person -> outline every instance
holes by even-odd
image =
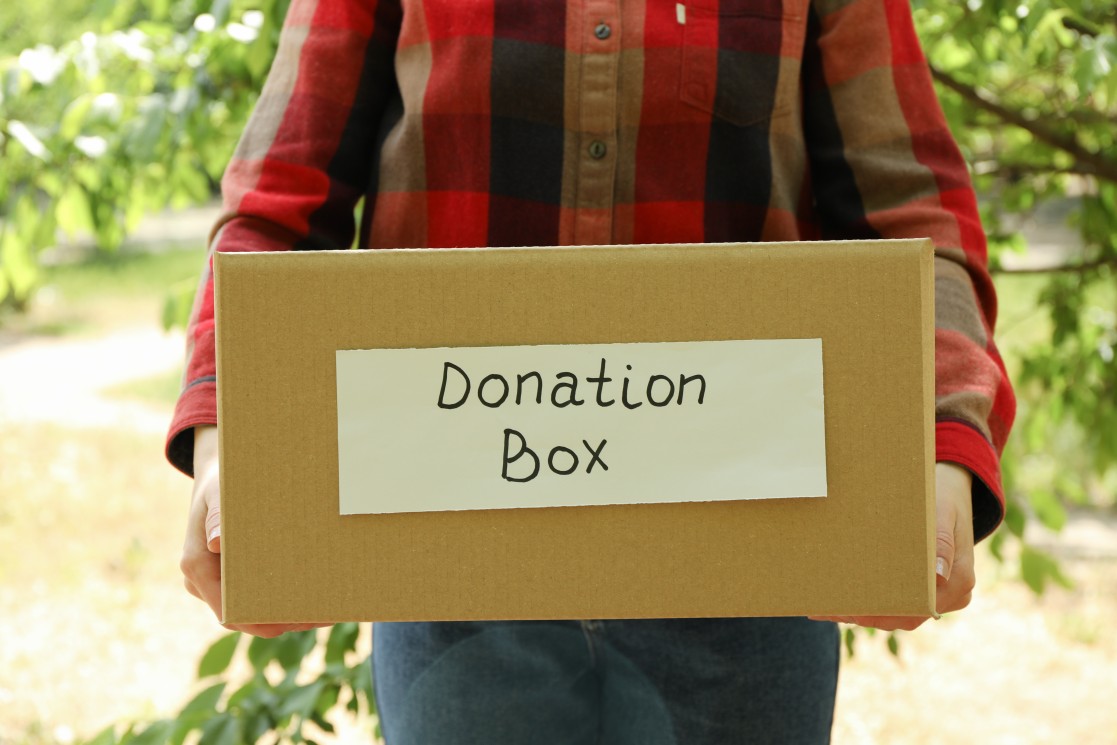
[[[998,525],[1005,511],[998,460],[1014,416],[1014,396],[991,336],[997,309],[974,192],[936,99],[905,0],[292,0],[273,68],[223,181],[224,211],[212,236],[211,251],[276,251],[349,247],[355,234],[360,248],[728,242],[931,237],[935,245],[936,345],[937,608],[940,614],[967,606],[974,583],[973,545]],[[926,619],[860,617],[818,620],[801,618],[377,624],[372,661],[382,725],[388,743],[639,742],[644,743],[827,742],[831,727],[839,657],[836,620],[889,629],[913,628]],[[196,479],[181,564],[188,589],[220,612],[220,587],[212,276],[206,270],[189,327],[186,382],[170,428],[166,453],[173,464]],[[303,626],[236,626],[265,637]]]

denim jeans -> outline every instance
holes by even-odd
[[[379,623],[374,626],[373,672],[382,730],[388,745],[728,745],[739,743],[778,743],[782,745],[829,743],[837,681],[839,641],[836,625],[799,618],[640,620],[434,623]]]

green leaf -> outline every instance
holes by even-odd
[[[187,736],[193,731],[197,729],[204,724],[206,720],[191,718],[184,718],[180,715],[176,722],[175,727],[168,741],[172,745],[183,745]]]
[[[61,115],[58,135],[67,141],[73,141],[81,132],[87,118],[93,107],[95,96],[91,93],[85,93],[77,97],[66,106]]]
[[[0,265],[6,277],[9,293],[18,301],[22,302],[28,298],[37,281],[39,273],[38,267],[32,256],[30,249],[26,241],[13,230],[7,230],[0,239]]]
[[[1067,512],[1053,490],[1041,488],[1031,490],[1029,497],[1032,507],[1041,523],[1046,527],[1054,531],[1061,531],[1067,521]]]
[[[373,688],[373,682],[368,657],[350,668],[350,680],[355,696],[363,699],[371,709],[375,710],[375,698]]]
[[[238,645],[241,636],[240,632],[231,632],[217,640],[204,654],[199,664],[198,677],[203,678],[223,673],[228,667],[231,662]]]
[[[226,686],[226,682],[220,682],[206,688],[196,695],[183,709],[180,714],[180,718],[191,717],[197,715],[215,713],[222,694]]]
[[[274,639],[267,639],[260,637],[254,637],[251,641],[248,648],[248,658],[255,670],[262,672],[275,657],[282,637]]]
[[[334,683],[324,686],[315,704],[314,709],[315,715],[324,716],[335,707],[340,697],[341,685],[337,683]]]
[[[317,641],[317,635],[315,629],[301,632],[289,632],[280,637],[276,653],[276,658],[282,667],[289,671],[299,669],[304,658],[315,648]]]
[[[294,714],[304,718],[310,717],[314,710],[320,694],[325,684],[323,680],[317,680],[305,686],[297,687],[280,701],[276,714],[281,719]]]
[[[1005,523],[1011,533],[1018,538],[1022,539],[1027,519],[1026,514],[1022,511],[1017,503],[1010,499],[1006,502]]]
[[[139,732],[134,734],[130,741],[131,745],[163,745],[168,742],[176,723],[172,720],[163,719],[165,720],[159,720],[149,725]]]
[[[325,719],[323,714],[316,710],[311,714],[310,719],[318,728],[325,732],[332,734],[336,732],[336,728],[329,721]]]
[[[359,634],[359,623],[341,623],[333,626],[330,631],[326,647],[325,660],[327,664],[344,663],[346,653],[355,650]]]
[[[255,677],[248,681],[231,694],[226,703],[226,710],[230,711],[237,709],[242,708],[255,692],[259,686],[263,684],[261,678]]]
[[[245,63],[253,77],[257,79],[264,79],[272,63],[275,50],[268,40],[266,33],[261,33],[259,37],[250,45],[245,57]],[[266,31],[266,27],[261,31]]]
[[[1006,539],[1006,533],[1002,531],[998,531],[991,536],[988,545],[990,552],[998,562],[1003,563],[1005,559],[1003,552],[1003,546]]]
[[[118,741],[115,725],[110,725],[99,732],[92,740],[88,741],[85,745],[116,745]]]
[[[209,721],[203,729],[198,745],[237,745],[242,740],[243,723],[238,719],[227,714]]]
[[[846,627],[843,632],[844,642],[848,657],[853,658],[855,653],[856,633],[852,627]]]
[[[230,10],[230,0],[214,0],[210,7],[210,14],[214,17],[218,28],[224,26],[228,21]]]
[[[1032,591],[1038,595],[1042,595],[1045,590],[1049,580],[1067,589],[1074,585],[1062,572],[1056,561],[1048,554],[1029,546],[1023,546],[1020,561],[1022,578]]]
[[[895,657],[899,657],[899,642],[897,634],[894,631],[889,633],[887,640],[887,647],[890,653]]]
[[[133,159],[142,162],[152,160],[166,127],[167,111],[167,100],[163,94],[152,94],[143,100],[136,115],[135,121],[126,136],[126,150]]]
[[[72,237],[84,232],[92,232],[93,227],[92,222],[90,202],[85,191],[77,182],[71,181],[65,187],[56,205],[56,214],[59,226],[64,231]]]
[[[244,727],[245,743],[256,743],[260,741],[268,731],[272,729],[272,721],[268,715],[262,712],[257,712],[247,719]]]
[[[1040,37],[1051,35],[1060,46],[1071,46],[1074,42],[1074,33],[1064,25],[1064,19],[1070,16],[1070,9],[1066,8],[1049,9],[1044,13],[1035,28],[1035,36]]]

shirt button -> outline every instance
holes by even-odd
[[[595,140],[589,145],[589,153],[592,158],[598,160],[602,159],[606,155],[607,149],[606,145],[603,141]]]
[[[602,40],[608,39],[611,35],[611,27],[605,23],[600,23],[594,28],[594,33],[597,39]]]

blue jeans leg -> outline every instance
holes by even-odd
[[[724,745],[734,743],[787,743],[807,745],[829,742],[836,688],[839,648],[836,626],[799,618],[546,622],[438,623],[376,624],[373,665],[381,723],[388,745],[518,744],[609,745]]]
[[[597,702],[600,697],[600,685],[583,632],[577,622],[381,623],[374,626],[373,671],[381,728],[389,745],[503,745],[507,743],[562,743],[592,745],[598,740]]]

